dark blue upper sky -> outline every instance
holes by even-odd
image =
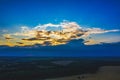
[[[0,0],[0,27],[9,27],[13,26],[22,25],[34,26],[39,24],[50,23],[58,23],[64,20],[74,21],[82,25],[84,25],[96,27],[101,27],[106,29],[119,28],[120,26],[119,21],[120,23],[120,0]]]

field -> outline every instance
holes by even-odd
[[[66,57],[0,57],[0,80],[47,80],[51,79],[53,80],[57,80],[58,77],[58,80],[65,80],[63,78],[64,78],[70,76],[74,78],[74,76],[78,75],[87,74],[96,74],[99,69],[100,68],[106,66],[118,66],[120,69],[120,58],[118,57],[78,57],[74,58]],[[119,69],[118,75],[120,74],[120,70]],[[77,76],[79,78],[77,79],[81,80],[83,79],[78,79],[81,78]],[[74,80],[76,79],[71,79]],[[62,78],[60,77],[64,77]],[[119,79],[120,80],[120,76]],[[68,80],[70,80],[69,78]]]

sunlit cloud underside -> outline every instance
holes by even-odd
[[[21,29],[19,31],[15,31],[11,33],[9,31],[5,30],[4,29],[2,34],[1,32],[0,39],[0,45],[3,46],[3,45],[12,47],[17,46],[32,46],[37,44],[43,46],[54,46],[66,44],[70,41],[73,40],[77,39],[81,39],[85,40],[82,42],[86,45],[91,45],[105,43],[120,42],[120,37],[118,36],[117,36],[114,38],[108,40],[108,38],[106,37],[101,37],[98,35],[96,34],[103,34],[112,32],[116,32],[120,31],[118,29],[110,30],[106,30],[99,28],[94,28],[88,27],[90,28],[86,27],[88,28],[84,27],[82,27],[78,24],[75,22],[64,21],[58,24],[54,24],[50,23],[36,26],[33,28],[31,28],[27,26],[21,26]],[[93,34],[100,38],[101,39],[97,39],[91,36],[92,34],[93,36]],[[11,30],[15,30],[13,29],[11,28]],[[79,45],[78,43],[77,45]]]

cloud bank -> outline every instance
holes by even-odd
[[[97,41],[96,40],[91,38],[90,35],[95,34],[102,34],[112,32],[116,32],[120,31],[120,30],[116,29],[112,30],[106,30],[99,28],[88,28],[82,27],[78,24],[76,22],[72,22],[64,21],[58,24],[54,24],[50,23],[36,26],[32,28],[31,28],[27,26],[21,26],[21,30],[20,28],[19,32],[9,33],[8,34],[9,30],[7,33],[3,33],[0,40],[0,45],[14,46],[30,46],[38,44],[44,46],[54,46],[58,45],[67,44],[69,41],[77,39],[82,39],[84,40],[84,44],[86,45],[90,45],[99,44],[104,41]],[[117,39],[119,40],[115,40],[119,42],[120,39],[118,38]],[[105,41],[107,40],[103,40]],[[114,43],[114,40],[113,41]]]

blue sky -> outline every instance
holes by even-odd
[[[38,24],[53,23],[58,23],[64,20],[74,21],[82,25],[84,25],[96,27],[101,27],[106,29],[119,28],[120,26],[119,21],[120,23],[120,9],[119,11],[120,4],[119,6],[120,2],[119,0],[28,0],[0,0],[0,27],[9,27],[19,25],[28,25],[32,27]]]
[[[90,27],[98,27],[98,28],[107,30],[120,29],[120,0],[0,0],[0,30],[9,29],[7,30],[15,31],[17,25],[17,27],[25,25],[30,27],[33,28],[39,24],[47,24],[49,23],[58,24],[64,20],[72,21],[77,23],[80,25]],[[80,46],[76,45],[79,43],[76,43],[64,45],[62,47],[66,49],[61,49],[62,48],[58,46],[57,48],[52,47],[48,48],[50,47],[45,48],[47,52],[42,51],[41,48],[36,49],[32,51],[29,49],[25,49],[7,48],[0,47],[0,55],[3,56],[22,56],[31,55],[36,56],[34,55],[45,56],[75,56],[86,56],[84,55],[93,56],[120,56],[120,52],[118,47],[120,47],[119,43],[108,44],[98,45],[87,46],[83,45],[81,47],[82,42],[80,40]],[[120,32],[115,32],[117,33],[108,33],[100,35],[100,36],[95,36],[96,39],[100,39],[102,35],[102,38],[106,38],[107,35],[108,39],[109,39],[113,40],[110,38],[118,37],[115,39],[120,39],[119,34],[120,36]],[[61,50],[61,52],[52,51],[48,51],[51,49],[57,50]],[[72,52],[76,51],[76,53],[74,55]],[[65,54],[67,49],[67,51],[69,54]],[[87,49],[90,52],[86,52]],[[108,50],[112,48],[112,50]],[[35,53],[37,54],[32,54]],[[69,46],[69,50],[68,48]]]

